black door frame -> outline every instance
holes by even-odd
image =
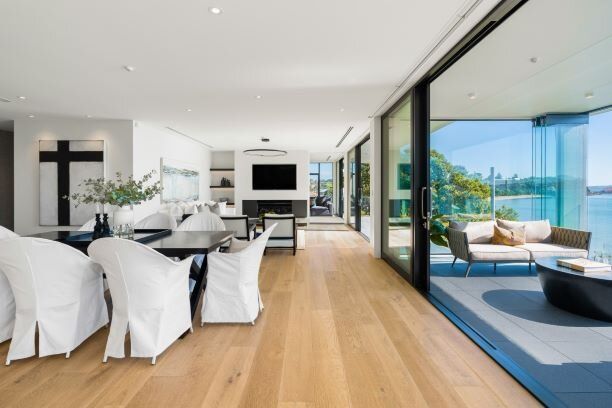
[[[361,151],[362,145],[370,140],[370,134],[368,134],[358,143],[354,146],[355,154],[355,201],[354,205],[355,215],[355,225],[354,229],[357,231],[365,238],[366,238],[369,242],[370,238],[361,232],[361,200],[362,196],[361,177]],[[349,226],[350,224],[350,210],[349,212]]]
[[[338,191],[338,199],[337,214],[340,218],[344,216],[344,180],[344,158],[340,158],[337,163]]]

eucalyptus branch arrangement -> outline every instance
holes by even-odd
[[[141,204],[143,202],[151,200],[162,191],[161,184],[159,180],[151,183],[151,180],[157,171],[153,170],[145,175],[140,180],[136,180],[130,175],[127,180],[123,182],[121,173],[116,173],[116,180],[107,182],[109,187],[108,194],[109,204],[120,206]]]
[[[131,175],[124,181],[120,172],[116,173],[115,180],[106,180],[103,178],[91,179],[87,179],[78,185],[84,191],[67,196],[62,197],[75,202],[75,207],[81,204],[99,204],[103,205],[107,204],[119,206],[132,205],[136,205],[152,199],[162,191],[161,185],[160,181],[150,182],[156,172],[157,171],[153,170],[145,175],[139,180],[135,180]]]

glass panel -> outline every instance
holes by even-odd
[[[340,217],[343,217],[344,213],[344,159],[340,159],[337,166],[338,168],[338,201],[337,212]]]
[[[310,163],[310,216],[331,216],[334,214],[333,193],[333,164],[328,162]]]
[[[348,154],[349,190],[349,224],[354,227],[356,227],[356,203],[357,205],[356,196],[356,152],[354,148]]]
[[[411,274],[412,238],[412,214],[411,191],[412,174],[411,163],[411,139],[412,135],[411,118],[411,102],[408,98],[404,103],[383,119],[382,128],[382,178],[382,195],[383,199],[382,212],[382,250],[384,257],[396,265],[405,273]]]
[[[359,146],[360,162],[360,171],[359,176],[360,188],[359,190],[360,230],[366,237],[370,238],[371,231],[370,214],[370,178],[371,146],[370,140],[368,140]]]
[[[612,111],[590,115],[587,151],[588,162],[587,173],[588,177],[587,198],[587,218],[588,230],[592,233],[591,244],[591,256],[602,262],[612,263],[612,171],[610,171],[610,151],[612,151]]]

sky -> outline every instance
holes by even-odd
[[[431,148],[443,153],[453,164],[464,166],[470,172],[477,172],[487,176],[490,172],[490,168],[495,166],[495,174],[501,173],[503,177],[511,177],[516,174],[521,178],[532,176],[532,150],[531,146],[532,136],[531,121],[461,121],[451,123],[433,133],[431,140]],[[587,163],[587,185],[612,185],[612,111],[591,116],[588,132]]]
[[[328,162],[322,162],[320,168],[320,174],[321,180],[328,180],[332,179],[333,168],[333,164]],[[317,171],[317,164],[319,163],[311,163],[310,166],[310,172],[312,173],[316,173]]]

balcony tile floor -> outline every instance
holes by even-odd
[[[511,358],[527,372],[569,406],[612,407],[612,323],[593,320],[566,312],[548,303],[542,291],[535,269],[530,274],[526,264],[499,264],[495,274],[491,265],[474,265],[469,278],[464,278],[466,264],[457,261],[455,268],[451,267],[452,259],[447,256],[433,256],[431,271],[431,294],[503,352]]]

